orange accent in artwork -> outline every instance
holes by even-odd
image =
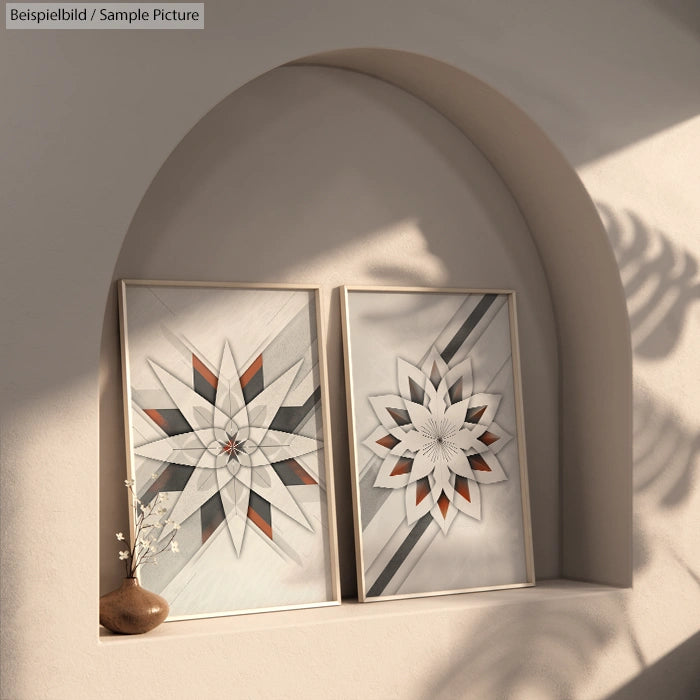
[[[478,423],[484,414],[488,406],[482,406],[468,410],[466,420],[469,422]]]
[[[299,478],[303,484],[308,485],[313,485],[318,484],[309,473],[295,460],[291,459],[288,464],[290,468]]]
[[[487,446],[489,446],[501,438],[501,437],[487,431],[486,431],[477,439]]]
[[[444,520],[445,519],[448,511],[449,505],[449,500],[443,490],[438,500],[438,505],[442,514]]]
[[[272,532],[271,525],[264,520],[253,508],[249,506],[247,512],[247,517],[266,535],[272,540],[273,538]]]
[[[453,385],[449,390],[450,399],[452,403],[456,403],[462,400],[463,377],[460,377]]]
[[[469,455],[468,458],[472,470],[488,472],[492,471],[480,453],[476,455]]]
[[[468,480],[464,478],[457,476],[455,483],[455,489],[458,494],[467,501],[471,502],[470,492],[468,482]]]
[[[416,487],[416,505],[418,505],[426,498],[430,491],[428,480],[424,478],[417,482]]]
[[[403,475],[410,473],[413,461],[412,459],[404,458],[400,458],[397,462],[394,468],[390,474],[390,476],[394,476]]]
[[[396,446],[400,441],[393,436],[389,434],[377,440],[376,439],[376,443],[388,449],[391,449]]]
[[[218,385],[218,379],[202,362],[196,355],[192,354],[192,363],[193,367],[212,387],[216,389]]]
[[[167,421],[157,409],[145,409],[144,412],[160,427],[164,430],[166,429],[168,424]]]
[[[201,543],[204,544],[209,538],[213,534],[220,523],[218,520],[217,522],[211,523],[207,526],[207,528],[202,530],[201,539]]]
[[[411,420],[407,410],[403,409],[397,409],[387,408],[387,411],[397,425],[405,425],[411,422]]]
[[[254,376],[261,370],[262,366],[262,355],[259,355],[256,359],[244,373],[240,378],[241,387],[245,387]]]

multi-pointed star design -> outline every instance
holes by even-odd
[[[363,443],[383,460],[373,486],[382,488],[405,489],[406,522],[412,524],[429,512],[445,534],[459,511],[475,519],[481,519],[481,497],[479,484],[489,484],[508,479],[495,454],[512,438],[493,421],[501,399],[500,394],[474,393],[471,362],[469,357],[450,369],[436,349],[432,348],[421,369],[401,359],[397,360],[399,394],[370,397],[370,402],[381,424]]]
[[[161,384],[189,425],[190,430],[137,446],[134,450],[137,455],[153,460],[195,468],[170,513],[169,520],[179,523],[185,521],[218,492],[225,514],[227,527],[236,553],[240,556],[249,516],[251,491],[307,529],[312,527],[273,465],[312,453],[320,449],[322,441],[295,433],[271,429],[271,425],[297,377],[302,361],[296,363],[246,403],[240,378],[229,343],[225,343],[218,373],[213,402],[152,361],[150,366]],[[173,526],[165,526],[160,538],[167,537]]]

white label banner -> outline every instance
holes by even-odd
[[[204,29],[204,3],[6,3],[6,29]]]

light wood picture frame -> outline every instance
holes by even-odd
[[[127,466],[127,478],[134,481],[134,495],[145,505],[159,497],[165,504],[160,542],[177,526],[178,553],[169,550],[158,556],[158,566],[143,565],[137,575],[143,586],[167,598],[173,620],[340,604],[340,592],[325,358],[319,286],[128,280],[118,281]]]
[[[357,562],[358,595],[360,602],[532,586],[535,582],[517,330],[515,292],[508,290],[491,290],[348,286],[341,288],[341,304]]]

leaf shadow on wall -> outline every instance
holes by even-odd
[[[658,400],[653,401],[638,395],[634,402],[634,418],[633,441],[635,451],[634,456],[634,488],[636,493],[651,493],[660,507],[668,509],[684,504],[691,493],[700,454],[700,434],[685,427],[669,408],[663,408]]]
[[[612,642],[624,615],[619,595],[589,597],[584,605],[573,607],[570,599],[522,606],[508,606],[492,609],[477,618],[463,644],[458,645],[459,652],[449,665],[449,669],[436,674],[432,683],[427,684],[418,697],[425,700],[463,698],[537,698],[541,700],[557,700],[563,697],[574,697],[576,686],[595,668],[601,651]]]
[[[674,349],[680,338],[688,315],[696,302],[700,301],[700,281],[698,261],[686,251],[678,249],[664,233],[648,226],[633,212],[616,213],[607,205],[597,202],[597,207],[607,229],[618,263],[628,304],[634,353],[641,358],[654,359],[665,357]]]
[[[644,698],[662,698],[666,700],[687,700],[700,697],[700,673],[697,673],[697,661],[700,656],[700,632],[694,635],[663,657],[653,665],[609,696],[607,700],[638,700]]]
[[[700,299],[700,264],[690,253],[675,246],[666,234],[647,225],[633,212],[625,211],[618,215],[609,205],[598,202],[597,207],[606,226],[618,262],[628,304],[634,352],[637,357],[646,360],[659,360],[670,355],[679,343],[689,316]],[[653,395],[638,379],[633,402],[634,492],[651,498],[657,508],[668,510],[685,505],[694,487],[700,452],[700,432],[685,425],[672,407]],[[634,527],[634,560],[635,574],[645,570],[654,559],[654,551],[642,517],[637,515]],[[674,559],[696,582],[700,580],[695,572],[694,563],[687,563],[675,552]]]

